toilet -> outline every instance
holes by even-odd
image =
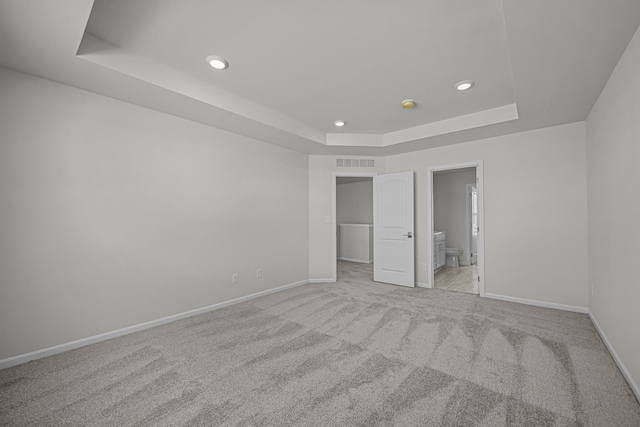
[[[462,250],[457,248],[446,248],[445,252],[446,254],[446,260],[445,262],[446,266],[453,267],[459,267],[459,257],[462,253]]]

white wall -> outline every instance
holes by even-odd
[[[484,160],[485,270],[485,291],[489,293],[552,303],[583,307],[588,305],[587,280],[586,154],[585,141],[585,123],[581,122],[433,149],[387,157],[385,161],[386,172],[415,170],[416,242],[416,281],[428,283],[427,271],[419,270],[420,263],[427,262],[427,248],[433,240],[427,235],[426,188],[428,167]]]
[[[640,95],[640,30],[635,35],[610,78],[586,122],[589,238],[588,271],[589,283],[593,291],[589,304],[590,310],[636,384],[636,394],[640,392],[640,335],[637,328],[640,323],[640,275],[636,269],[640,239],[640,199],[639,195],[640,172]]]
[[[475,168],[466,168],[461,170],[434,173],[433,186],[434,210],[434,231],[444,231],[446,235],[446,247],[462,249],[463,253],[460,257],[460,263],[469,264],[468,235],[469,231],[467,223],[468,214],[467,209],[469,209],[467,201],[468,195],[466,185],[476,183],[476,173]]]
[[[17,355],[308,279],[308,156],[195,123],[5,69],[0,71],[0,359]],[[240,284],[231,284],[232,273],[240,273]],[[263,268],[263,278],[255,279],[255,268]]]
[[[368,224],[373,224],[373,197],[372,178],[367,181],[344,183],[339,183],[336,187],[337,210],[336,208],[337,223]]]
[[[373,262],[373,226],[368,224],[341,224],[338,228],[338,259],[354,262],[369,263]]]
[[[375,159],[375,168],[363,167],[359,168],[336,167],[336,159],[345,156],[325,156],[311,155],[309,159],[309,279],[314,280],[328,280],[332,278],[336,260],[333,255],[333,237],[336,228],[335,217],[332,223],[323,222],[326,216],[332,217],[332,194],[336,190],[332,190],[334,173],[349,173],[353,174],[360,173],[370,174],[384,172],[384,158],[365,157],[369,159]]]

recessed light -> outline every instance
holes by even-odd
[[[206,57],[207,64],[208,63],[213,68],[218,70],[222,70],[227,69],[229,65],[227,61],[223,58],[219,56],[213,55]]]
[[[411,109],[415,107],[416,105],[415,101],[411,99],[407,99],[403,101],[402,101],[401,105],[403,109]]]
[[[461,81],[455,84],[455,88],[460,91],[462,91],[466,90],[470,88],[474,85],[474,82],[471,80],[463,80],[465,81]]]
[[[333,122],[336,127],[342,127],[346,125],[346,121],[342,120],[337,120]]]

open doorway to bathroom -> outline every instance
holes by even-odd
[[[431,214],[429,220],[432,242],[429,246],[431,279],[430,287],[467,293],[484,295],[484,282],[482,278],[484,257],[483,252],[483,241],[481,232],[482,212],[482,162],[448,166],[429,169],[428,201],[430,205],[428,210]]]
[[[335,192],[335,228],[336,280],[368,283],[373,281],[373,174],[336,176],[334,188]]]

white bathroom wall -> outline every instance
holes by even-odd
[[[372,178],[366,181],[356,182],[340,183],[340,178],[336,187],[337,210],[336,211],[337,223],[369,224],[373,224],[373,195]]]
[[[467,168],[458,170],[434,173],[433,189],[434,205],[434,231],[444,231],[446,235],[446,247],[462,249],[463,253],[460,257],[461,264],[469,264],[468,241],[467,211],[468,207],[467,202],[468,195],[466,185],[476,183],[476,173],[475,168]]]
[[[377,157],[365,157],[375,160],[375,167],[336,167],[336,159],[345,156],[330,156],[310,155],[309,161],[309,276],[312,281],[332,280],[336,260],[333,256],[333,238],[336,228],[335,222],[325,223],[325,217],[332,218],[332,195],[335,189],[332,190],[334,173],[349,173],[353,174],[362,173],[370,174],[383,172],[385,159]]]
[[[303,154],[31,76],[0,68],[0,355],[2,359],[156,319],[308,279],[309,184],[308,156]],[[232,273],[239,273],[240,283],[232,284]],[[254,277],[257,267],[264,271],[261,280]]]
[[[640,399],[640,334],[637,329],[640,324],[640,277],[636,267],[640,240],[640,200],[639,193],[640,171],[640,60],[640,29],[631,41],[586,121],[589,237],[588,274],[591,293],[589,304],[590,310],[623,366],[627,377],[634,386],[636,395]]]
[[[485,270],[486,293],[550,303],[586,308],[588,303],[587,280],[587,223],[585,122],[570,124],[438,148],[386,157],[385,168],[387,173],[408,170],[415,170],[416,242],[416,276],[418,282],[428,283],[428,272],[418,268],[427,261],[427,249],[432,245],[432,237],[427,235],[427,168],[484,160]]]
[[[339,233],[338,248],[338,259],[346,261],[365,263],[371,263],[373,260],[373,226],[368,224],[342,224],[338,226]]]

